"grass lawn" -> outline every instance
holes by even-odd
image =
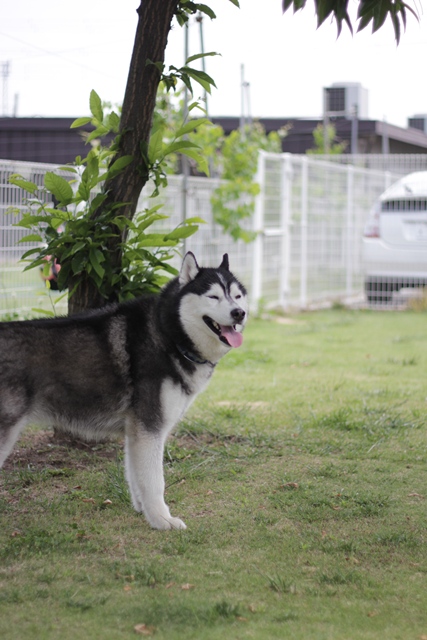
[[[5,640],[127,639],[145,635],[163,639],[264,639],[320,640],[427,639],[427,444],[426,429],[427,389],[427,313],[334,310],[300,315],[279,321],[250,320],[242,347],[228,355],[219,365],[209,389],[197,401],[168,444],[165,457],[167,499],[173,514],[185,519],[187,531],[156,532],[150,529],[142,516],[133,513],[123,478],[120,443],[72,450],[41,429],[27,430],[0,475],[0,637]]]

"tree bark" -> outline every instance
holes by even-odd
[[[154,62],[164,62],[164,55],[172,20],[180,0],[142,0],[137,10],[138,22],[121,116],[119,149],[114,159],[127,155],[133,156],[133,162],[120,174],[105,184],[104,189],[109,195],[102,205],[102,211],[117,202],[129,202],[127,206],[121,209],[120,213],[131,219],[135,213],[139,195],[148,178],[140,147],[141,143],[148,144],[160,75],[159,71],[154,65],[146,64],[148,59]],[[91,280],[84,278],[69,300],[69,315],[102,306],[108,302],[100,296]],[[118,237],[111,245],[109,249],[112,253],[113,261],[118,265],[121,258]],[[72,281],[68,290],[72,290]]]

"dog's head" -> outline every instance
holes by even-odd
[[[181,290],[181,300],[179,312],[182,326],[200,354],[210,361],[215,362],[233,347],[238,348],[243,342],[242,332],[246,322],[248,313],[248,306],[246,289],[229,270],[228,254],[224,255],[219,268],[200,268],[193,253],[188,252],[184,258],[179,277],[179,283]]]

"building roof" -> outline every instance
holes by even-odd
[[[72,163],[77,155],[85,157],[90,149],[85,143],[84,131],[89,132],[94,128],[90,125],[76,129],[70,128],[74,118],[0,118],[0,158],[4,159],[61,164]],[[384,150],[383,143],[385,138],[390,153],[427,153],[427,134],[420,130],[413,128],[404,129],[387,123],[371,120],[358,120],[358,153],[380,153]],[[263,125],[267,133],[286,127],[287,133],[282,142],[283,151],[293,153],[303,154],[314,147],[313,131],[323,121],[319,119],[276,118],[260,118],[259,122]],[[345,118],[330,118],[336,129],[337,140],[347,142],[345,152],[350,154],[352,121]],[[239,117],[212,117],[213,122],[222,126],[226,134],[240,127]]]
[[[427,134],[420,130],[411,128],[406,129],[384,122],[372,120],[357,120],[358,134],[358,153],[381,153],[384,136],[388,140],[389,153],[427,153]],[[313,130],[324,123],[322,119],[274,118],[259,118],[259,122],[263,125],[267,133],[279,130],[284,127],[288,128],[287,135],[283,138],[282,145],[283,151],[293,153],[303,154],[314,147]],[[345,118],[331,118],[330,122],[335,126],[337,139],[347,143],[345,153],[351,153],[351,141],[352,121]],[[222,126],[226,134],[239,127],[240,121],[238,117],[225,117],[213,117],[211,121]]]
[[[90,125],[84,128],[70,129],[71,125],[75,118],[0,118],[0,158],[2,159],[63,164],[73,162],[77,155],[85,157],[90,149],[86,144],[81,131],[85,130],[89,132],[94,128]]]

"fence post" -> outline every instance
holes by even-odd
[[[279,287],[280,285],[279,296],[279,305],[285,309],[289,300],[290,290],[291,249],[291,200],[292,178],[292,161],[290,152],[282,154],[281,183],[280,223],[281,233],[281,242],[279,262],[280,266]]]
[[[354,239],[354,225],[353,220],[354,200],[354,166],[349,164],[347,167],[347,196],[346,219],[346,254],[345,258],[346,270],[346,296],[348,297],[352,295],[353,291],[353,257],[354,251],[353,247]]]
[[[252,279],[252,283],[250,305],[251,311],[256,313],[259,307],[262,295],[263,250],[264,203],[265,187],[265,153],[261,149],[258,154],[258,163],[255,181],[259,186],[260,190],[255,202],[255,209],[253,219],[253,231],[257,234],[253,244]]]
[[[385,171],[384,174],[384,190],[388,189],[389,185],[390,187],[393,181],[392,178],[392,175],[390,171]]]
[[[300,258],[301,262],[300,271],[300,306],[304,309],[307,305],[307,285],[308,263],[308,249],[307,245],[308,241],[308,160],[306,156],[301,159],[301,204],[300,239],[301,243],[300,250],[301,254]]]

